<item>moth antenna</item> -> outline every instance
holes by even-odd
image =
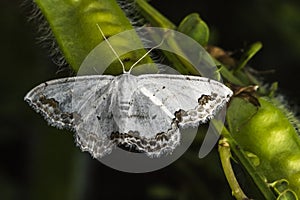
[[[153,50],[161,46],[163,43],[165,39],[164,37],[161,42],[157,45],[153,47],[148,51],[139,59],[131,66],[128,72],[129,74],[135,65],[136,66],[143,58],[144,58]]]
[[[126,72],[124,64],[120,58],[120,57],[114,49],[104,34],[101,28],[98,24],[98,23],[96,24],[102,36],[107,43],[110,48],[117,58],[122,66],[123,72],[124,73],[129,73],[127,72]]]

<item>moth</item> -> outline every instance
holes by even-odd
[[[27,93],[24,99],[35,111],[41,114],[50,125],[62,129],[68,129],[75,132],[76,142],[82,151],[87,151],[95,158],[100,158],[110,153],[117,145],[129,151],[142,152],[151,157],[158,157],[172,152],[180,143],[181,134],[180,129],[188,127],[196,127],[201,123],[205,123],[215,115],[217,111],[225,105],[232,95],[232,91],[222,83],[204,77],[184,75],[160,74],[147,74],[136,76],[130,73],[135,64],[127,72],[119,57],[109,43],[108,44],[116,55],[123,67],[123,74],[118,76],[104,75],[91,75],[72,77],[53,80],[40,84]],[[103,37],[108,42],[99,26],[98,27]]]

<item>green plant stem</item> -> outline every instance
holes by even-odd
[[[232,157],[231,154],[229,143],[228,143],[226,138],[223,138],[219,140],[218,148],[220,157],[224,173],[232,191],[233,196],[238,200],[242,200],[249,199],[244,193],[239,184],[235,176],[231,165],[230,158]]]
[[[274,200],[276,199],[273,193],[266,182],[264,181],[265,179],[261,175],[257,173],[255,168],[247,157],[247,156],[243,151],[242,149],[238,148],[238,146],[236,142],[232,137],[229,131],[224,127],[223,128],[222,133],[221,133],[224,138],[226,138],[226,142],[229,144],[230,148],[231,151],[235,154],[242,165],[247,171],[252,178],[256,185],[259,189],[265,198],[269,200]],[[213,122],[215,126],[223,126],[220,122],[216,122],[215,119]]]
[[[242,58],[241,58],[239,63],[238,64],[237,69],[236,67],[235,72],[237,72],[244,68],[248,62],[262,47],[262,43],[261,42],[258,42],[254,43],[246,49],[244,54],[242,56]]]
[[[242,86],[245,85],[242,81],[232,74],[233,73],[229,70],[221,63],[217,60],[213,58],[214,61],[217,66],[220,66],[219,69],[220,74],[229,82],[234,84]]]

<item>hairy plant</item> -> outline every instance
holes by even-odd
[[[220,157],[225,174],[235,199],[256,199],[260,197],[246,195],[239,183],[240,179],[236,177],[232,165],[239,165],[245,170],[254,183],[261,196],[267,199],[298,199],[300,195],[300,142],[298,132],[299,122],[287,108],[276,91],[277,83],[266,86],[250,69],[246,63],[262,48],[260,41],[249,46],[239,58],[233,58],[219,47],[208,45],[209,35],[209,29],[205,22],[195,13],[188,15],[179,25],[175,25],[144,0],[129,0],[125,1],[105,0],[62,0],[58,1],[48,0],[35,0],[36,9],[33,18],[38,18],[40,31],[44,34],[42,41],[50,41],[50,52],[61,65],[67,65],[76,72],[84,59],[93,48],[103,40],[95,24],[99,24],[107,38],[123,31],[133,29],[133,26],[142,25],[148,25],[177,30],[191,37],[206,48],[211,55],[215,58],[215,62],[218,67],[218,73],[234,92],[233,96],[228,107],[226,118],[226,125],[220,132],[220,138],[218,146]],[[164,52],[164,55],[174,68],[184,74],[198,75],[190,66],[178,57]],[[145,54],[146,50],[134,51],[120,57],[128,68]],[[119,63],[115,61],[105,73],[115,75],[121,73]],[[126,47],[128,41],[124,40],[118,42]],[[141,62],[153,62],[149,56]],[[214,123],[217,128],[222,126],[216,120]],[[137,40],[141,39],[136,35]]]

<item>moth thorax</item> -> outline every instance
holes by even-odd
[[[118,83],[118,98],[120,105],[125,105],[129,106],[131,99],[132,101],[132,96],[136,90],[137,88],[137,81],[136,76],[129,74],[125,74],[121,75],[119,80]]]

